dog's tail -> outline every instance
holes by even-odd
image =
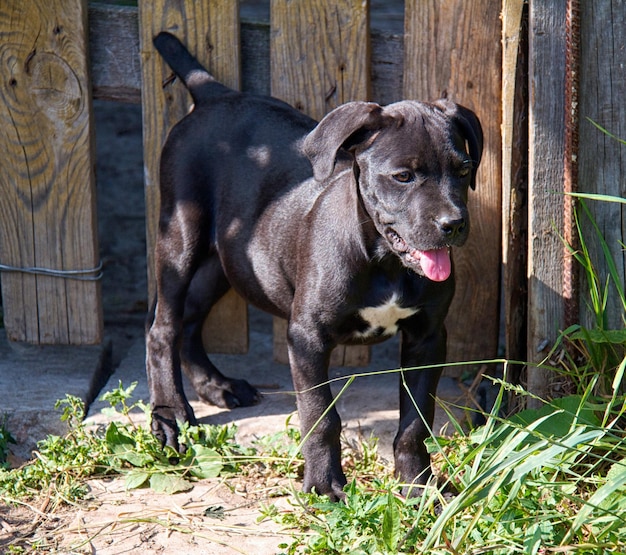
[[[167,32],[160,32],[153,40],[153,44],[161,56],[185,85],[191,94],[195,104],[207,99],[231,91],[227,87],[218,82],[214,78],[189,52],[177,37]]]

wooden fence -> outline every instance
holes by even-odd
[[[624,88],[624,51],[610,46],[624,43],[624,5],[616,0],[582,4],[582,30],[568,24],[568,9],[574,2],[531,1],[528,15],[523,0],[488,0],[431,2],[405,0],[405,36],[370,31],[367,2],[360,0],[271,0],[271,24],[239,23],[238,1],[230,0],[139,0],[138,9],[94,4],[81,0],[6,0],[0,7],[0,151],[7,154],[0,158],[0,257],[5,327],[10,339],[40,343],[94,343],[102,338],[102,314],[98,280],[98,252],[95,220],[91,96],[143,103],[149,269],[152,257],[158,202],[158,155],[167,132],[189,109],[190,98],[180,83],[163,84],[170,72],[152,47],[151,37],[162,29],[176,33],[217,78],[232,87],[282,98],[317,118],[344,101],[366,99],[387,103],[404,98],[435,99],[444,95],[475,110],[485,130],[485,150],[476,193],[471,195],[472,233],[467,245],[454,253],[459,285],[449,319],[450,360],[482,360],[497,356],[501,315],[505,315],[504,340],[507,356],[535,362],[544,357],[566,322],[565,311],[578,282],[566,270],[568,260],[560,238],[569,221],[570,205],[564,202],[562,193],[567,172],[566,139],[580,130],[580,144],[593,145],[578,157],[586,191],[623,194],[625,165],[616,145],[597,133],[584,117],[590,116],[616,134],[626,137],[626,115],[618,109]],[[216,307],[222,324],[206,326],[209,349],[239,353],[247,347],[246,305],[233,294]],[[572,52],[571,36],[580,41],[580,128],[567,127],[566,66],[566,54]],[[626,229],[622,208],[610,206],[613,224],[606,225],[610,239],[624,238]],[[362,347],[338,350],[336,364],[361,364],[368,358]],[[549,375],[531,367],[527,382],[536,393],[547,392]],[[275,324],[276,350],[284,357],[283,324]],[[60,275],[16,271],[34,267],[61,271]],[[617,242],[615,252],[622,278],[625,260]],[[615,40],[602,40],[608,32]]]
[[[40,343],[88,343],[98,341],[102,333],[102,316],[99,281],[90,279],[99,274],[95,210],[93,130],[87,50],[87,14],[85,2],[45,1],[3,2],[0,8],[0,68],[2,79],[0,90],[0,263],[11,269],[30,269],[29,273],[5,271],[2,276],[4,322],[10,339]]]

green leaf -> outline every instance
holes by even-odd
[[[148,480],[150,475],[146,472],[140,471],[131,471],[126,474],[125,483],[127,489],[136,489],[144,485]]]
[[[510,417],[511,422],[527,427],[543,418],[544,420],[534,429],[537,433],[545,437],[564,437],[569,433],[574,422],[580,425],[600,426],[600,422],[594,411],[593,407],[587,404],[581,406],[582,396],[573,395],[557,399],[539,409],[528,409]]]
[[[105,407],[101,409],[100,413],[110,419],[119,419],[120,415],[119,411],[112,407]]]
[[[138,452],[131,450],[124,450],[124,446],[117,446],[114,451],[114,454],[119,458],[127,462],[133,466],[138,468],[142,468],[147,466],[154,462],[154,458],[148,454]]]
[[[612,464],[606,476],[606,482],[610,482],[616,479],[623,474],[624,470],[626,470],[626,457],[620,461],[618,461]]]
[[[179,476],[162,473],[155,473],[150,476],[150,486],[155,492],[171,494],[187,491],[193,488],[193,485],[187,480]]]
[[[189,469],[192,475],[201,479],[214,478],[219,476],[223,468],[223,461],[221,455],[215,450],[197,444],[191,446],[187,453],[192,454],[192,458],[189,462]]]
[[[391,553],[396,553],[398,544],[400,540],[401,516],[397,501],[390,489],[387,495],[387,504],[384,510],[382,528],[382,536],[386,549]]]
[[[538,523],[533,523],[526,531],[525,535],[524,542],[525,553],[533,555],[537,553],[541,545],[541,532]]]
[[[569,336],[573,340],[585,340],[597,343],[626,344],[626,329],[602,330],[604,329],[580,329]]]
[[[135,440],[131,437],[123,432],[113,421],[107,428],[105,439],[110,450],[117,458],[127,462],[133,466],[138,467],[144,467],[155,461],[151,455],[137,451]]]
[[[101,401],[109,402],[109,404],[113,407],[118,404],[123,403],[127,400],[131,398],[136,387],[138,382],[132,382],[130,386],[124,389],[121,380],[119,380],[117,388],[110,391],[105,392],[100,398]]]
[[[575,197],[590,200],[596,200],[605,202],[626,203],[626,198],[609,195],[593,193],[579,193],[569,192],[565,194]]]
[[[122,431],[115,422],[112,422],[108,425],[105,436],[106,441],[111,448],[121,445],[128,446],[134,446],[135,443],[133,439]]]

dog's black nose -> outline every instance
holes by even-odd
[[[461,234],[464,230],[466,226],[466,221],[462,218],[454,218],[446,216],[442,216],[437,220],[437,224],[444,235],[448,238],[454,238]]]

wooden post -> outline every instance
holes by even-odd
[[[580,114],[579,187],[580,191],[626,197],[626,146],[598,130],[589,120],[595,122],[620,139],[626,140],[626,113],[623,100],[626,96],[626,28],[624,24],[626,17],[626,4],[613,0],[606,0],[602,2],[580,2],[581,15]],[[623,204],[587,201],[588,206],[611,252],[622,286],[626,285],[626,253],[619,242],[626,243],[626,208]],[[584,221],[584,232],[594,259],[594,266],[601,276],[601,282],[606,283],[608,268],[593,229]],[[611,297],[607,306],[607,326],[611,329],[623,328],[623,305],[611,285],[610,290]],[[583,281],[580,288],[582,299],[580,305],[585,307],[587,284]],[[588,325],[592,325],[588,314],[583,314],[583,321]]]
[[[530,54],[529,58],[530,102],[529,152],[528,263],[529,303],[527,360],[531,363],[540,363],[555,343],[559,333],[563,329],[564,303],[562,292],[564,246],[559,236],[563,229],[563,198],[565,118],[565,2],[538,0],[531,3],[529,32]],[[530,366],[527,371],[527,389],[542,398],[550,397],[550,370]],[[538,403],[530,399],[528,407],[536,407]]]
[[[271,0],[271,94],[282,99],[318,120],[334,108],[348,101],[369,99],[369,49],[368,2],[360,0],[313,0],[306,2],[294,2],[287,0]],[[349,347],[339,346],[334,350],[330,365],[362,366],[369,362],[369,349],[363,346]],[[286,344],[286,321],[274,319],[274,354],[277,361],[288,363]]]
[[[457,289],[447,321],[449,361],[482,360],[496,355],[498,342],[501,226],[501,67],[501,2],[497,0],[427,2],[407,0],[405,6],[405,48],[404,97],[428,101],[445,96],[475,111],[482,124],[485,138],[483,157],[477,178],[477,188],[468,195],[471,220],[470,236],[465,246],[454,250]]]
[[[94,147],[89,73],[87,65],[87,0],[5,0],[0,7],[0,120],[0,263],[16,268],[42,268],[61,271],[58,276],[4,272],[2,278],[4,321],[9,339],[44,344],[91,344],[100,342],[102,337],[102,310],[97,267],[99,263],[95,204]]]
[[[165,81],[172,73],[153,47],[152,38],[161,31],[169,31],[176,35],[210,72],[221,82],[234,89],[240,89],[239,2],[231,0],[212,0],[201,2],[186,0],[179,2],[164,0],[139,0],[140,44],[143,83],[142,96],[144,127],[144,150],[147,234],[147,256],[149,280],[149,295],[152,300],[155,291],[153,254],[157,231],[159,208],[159,163],[161,150],[170,128],[187,114],[191,106],[191,97],[181,82],[174,82],[164,86]],[[213,352],[242,353],[247,351],[248,339],[247,304],[231,290],[213,309],[204,330],[203,334],[206,350]]]
[[[503,3],[503,35],[502,134],[503,150],[502,173],[502,220],[503,242],[502,252],[503,266],[503,311],[505,322],[505,356],[509,359],[521,361],[526,359],[527,296],[526,271],[527,246],[526,242],[528,173],[527,168],[528,136],[528,118],[527,15],[524,0],[508,0]],[[520,384],[522,368],[510,366],[510,373],[505,379]]]

